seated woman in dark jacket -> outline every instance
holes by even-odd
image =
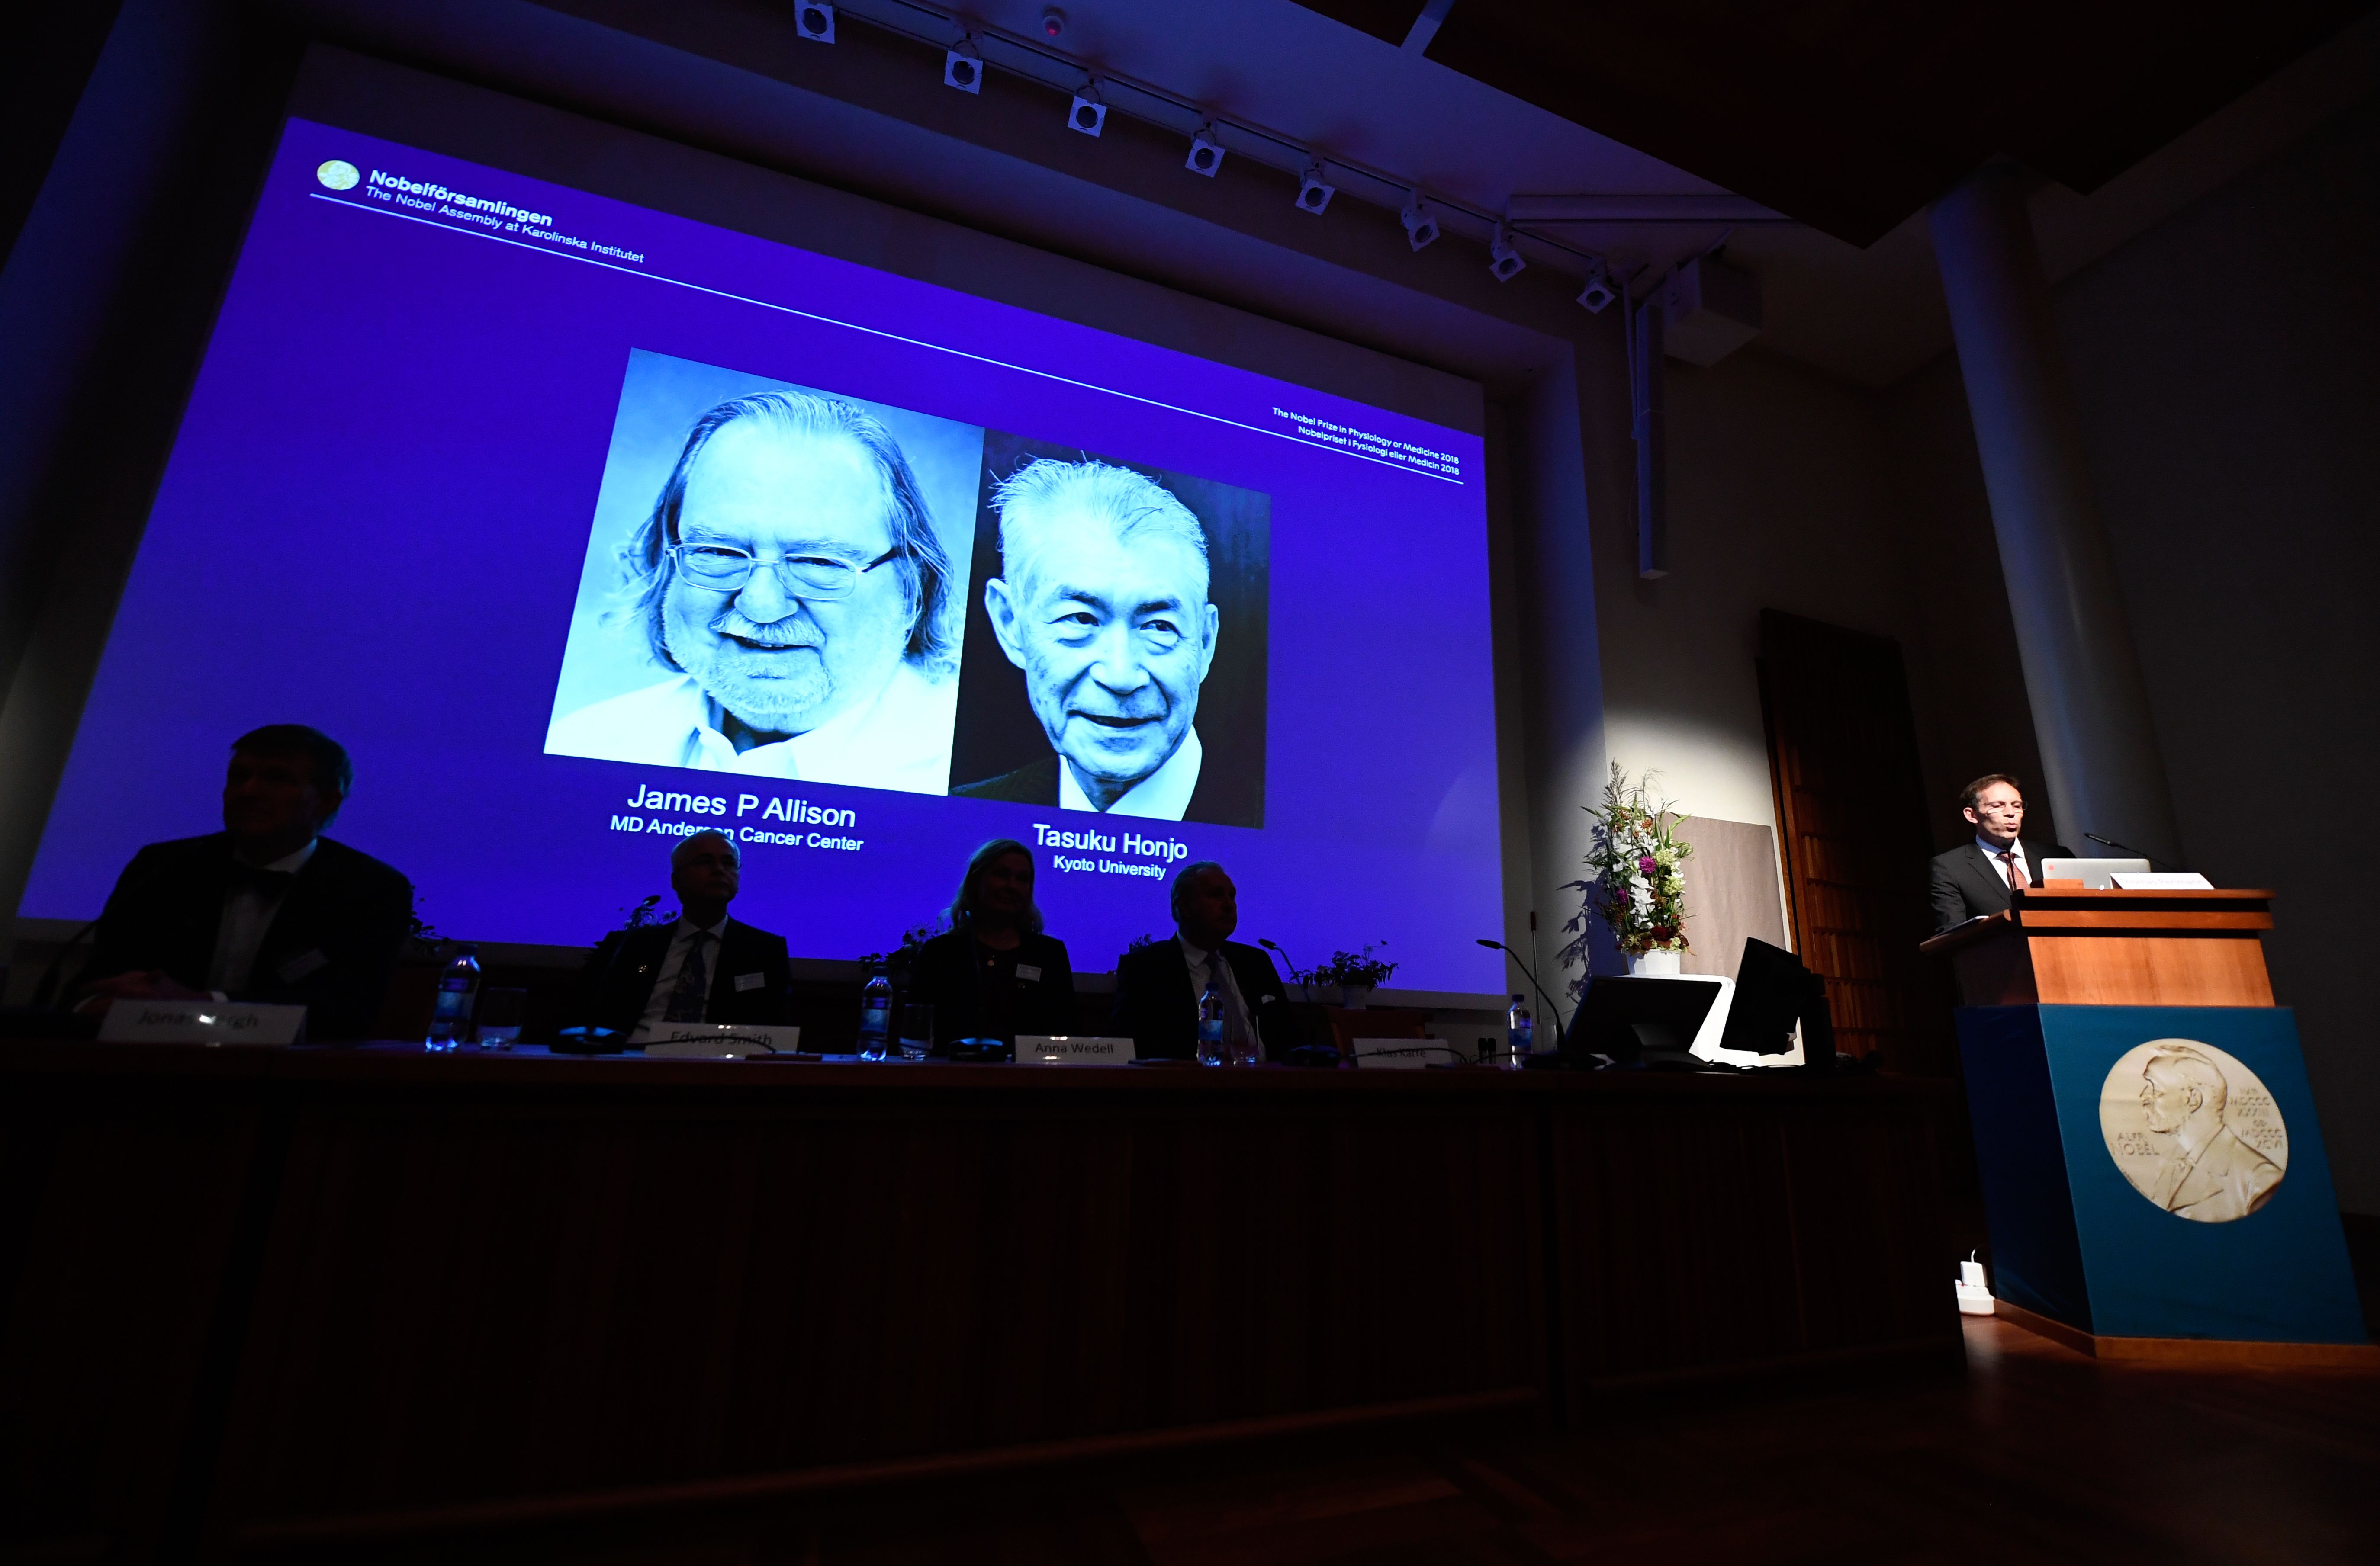
[[[1077,1031],[1071,968],[1064,943],[1043,933],[1043,919],[1033,900],[1034,861],[1031,852],[1014,839],[994,839],[974,852],[949,913],[953,929],[923,943],[913,968],[909,998],[933,1004],[935,1053],[946,1053],[953,1039],[997,1038],[1013,1047],[1017,1035],[1065,1035]]]

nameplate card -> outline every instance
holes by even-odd
[[[97,1037],[101,1042],[149,1042],[221,1047],[225,1045],[278,1047],[295,1044],[302,1037],[307,1010],[306,1006],[230,1002],[126,1000],[115,1001],[105,1014]]]
[[[2198,872],[2115,872],[2109,879],[2115,889],[2131,891],[2214,890],[2206,878]]]
[[[1050,1036],[1019,1035],[1016,1040],[1014,1062],[1022,1065],[1119,1065],[1132,1063],[1135,1057],[1135,1043],[1132,1038],[1083,1036]]]
[[[1352,1041],[1357,1068],[1421,1069],[1430,1065],[1464,1064],[1467,1059],[1443,1039],[1404,1038],[1358,1038]]]
[[[1041,977],[1043,970],[1037,965],[1018,964],[1015,969],[1015,976],[1018,980],[1027,982],[1038,982]]]
[[[648,1058],[691,1059],[741,1059],[752,1055],[797,1052],[801,1030],[799,1026],[715,1024],[662,1024],[639,1046]]]

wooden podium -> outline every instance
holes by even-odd
[[[1999,1315],[2099,1357],[2301,1366],[2372,1366],[2380,1355],[2365,1338],[2312,1095],[2290,1013],[2276,1004],[2260,938],[2274,926],[2269,890],[2095,891],[2052,883],[2014,893],[2010,912],[1961,925],[1920,945],[1951,964],[1961,997],[1957,1029],[1989,1225]]]
[[[1921,944],[1921,951],[1949,957],[1964,1006],[2053,1004],[2163,1006],[2272,1006],[2274,1002],[2260,937],[2273,927],[2270,890],[2142,891],[2035,889],[2014,893],[2011,911],[1953,929]]]

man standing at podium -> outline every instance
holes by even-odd
[[[2062,845],[2027,842],[2021,837],[2025,809],[2020,785],[2012,775],[1992,772],[1969,783],[1961,795],[1961,813],[1975,832],[1973,841],[1936,856],[1931,863],[1931,893],[1937,934],[1973,918],[2009,911],[2013,892],[2038,884],[2043,859],[2075,856]]]

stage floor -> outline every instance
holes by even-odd
[[[1069,1562],[1148,1566],[1326,1561],[1343,1563],[1593,1562],[2224,1561],[2359,1562],[2380,1559],[2380,1511],[2371,1500],[2380,1464],[2380,1372],[2183,1371],[2095,1362],[1994,1319],[1967,1321],[1968,1370],[1878,1389],[1682,1406],[1671,1399],[1605,1414],[1572,1436],[1448,1429],[1189,1455],[1063,1475],[844,1496],[832,1502],[686,1531],[658,1520],[507,1553],[512,1562],[721,1563]]]

